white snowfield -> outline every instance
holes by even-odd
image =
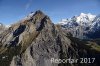
[[[75,16],[74,18],[79,25],[85,24],[89,24],[90,25],[94,19],[95,19],[96,15],[92,15],[91,13],[85,14],[86,13],[82,13],[78,16]],[[74,19],[72,18],[68,19],[63,19],[59,22],[57,23],[63,25],[68,23],[69,22],[74,22],[70,20]]]

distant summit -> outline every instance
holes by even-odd
[[[64,19],[57,24],[59,24],[63,26],[61,27],[72,33],[74,37],[80,38],[83,39],[91,39],[100,38],[99,34],[100,28],[100,17],[95,15],[89,14],[91,13],[85,14],[86,13],[81,13],[79,16],[75,16],[69,19]],[[94,33],[95,35],[93,38]]]
[[[88,23],[89,24],[90,23],[95,19],[96,15],[93,15],[89,13],[88,14],[82,13],[77,17],[76,18],[76,22],[80,23],[80,22],[84,23]]]
[[[75,20],[78,24],[83,23],[89,23],[93,21],[95,19],[96,15],[93,15],[89,13],[88,14],[82,13],[78,16],[75,16],[69,19],[63,19],[58,23],[61,24],[67,24],[68,21]]]

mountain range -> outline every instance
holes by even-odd
[[[29,15],[18,22],[14,24],[13,23],[10,27],[3,29],[0,30],[0,66],[99,66],[100,60],[100,40],[94,40],[88,41],[84,40],[74,37],[73,36],[70,32],[65,29],[65,28],[63,29],[61,25],[56,24],[52,23],[52,22],[49,17],[42,12],[42,11],[39,10],[34,13],[33,12],[29,14]],[[69,22],[68,24],[75,25],[73,26],[66,25],[63,27],[67,27],[70,28],[69,31],[72,27],[72,30],[74,26],[77,27],[77,25],[80,25],[75,21],[74,20],[73,22],[74,18],[76,19],[76,17],[74,17],[73,18],[71,23],[68,19],[67,21]],[[64,59],[69,61],[69,59],[74,59],[69,62],[71,63],[59,63],[59,60],[57,60],[58,59],[65,61],[64,60]],[[54,61],[55,62],[51,62],[51,60]],[[96,20],[98,19],[95,19],[96,23],[97,22]],[[51,59],[56,59],[56,60],[53,60]],[[76,59],[76,61],[73,60]],[[93,29],[95,28],[90,28]]]
[[[65,28],[67,32],[68,31],[74,36],[72,37],[76,37],[82,39],[95,39],[100,38],[100,15],[93,15],[89,13],[88,14],[82,13],[78,16],[75,16],[71,18],[67,19],[62,19],[58,24],[62,25],[62,27],[64,30]]]

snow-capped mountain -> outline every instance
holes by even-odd
[[[72,23],[73,21],[79,24],[79,25],[83,25],[87,24],[90,25],[94,19],[95,19],[96,15],[93,15],[89,13],[87,14],[82,13],[78,16],[75,16],[69,19],[63,19],[58,23],[62,25],[68,24],[68,22]]]
[[[95,38],[100,38],[100,35],[99,37],[97,33],[96,33],[97,37],[95,36],[94,38],[92,34],[95,34],[93,33],[98,32],[99,31],[100,33],[100,14],[99,16],[93,15],[89,13],[88,14],[82,13],[78,16],[75,16],[69,19],[62,19],[58,24],[62,25],[62,27],[73,34],[73,36],[79,38],[83,39],[86,38],[84,39],[88,38],[92,38],[90,39]],[[91,33],[91,37],[90,35]]]
[[[91,24],[93,20],[94,20],[96,16],[89,13],[87,14],[82,13],[77,17],[76,18],[76,22],[80,24],[80,23],[83,24]]]

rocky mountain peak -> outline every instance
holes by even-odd
[[[21,21],[22,22],[30,20],[31,22],[33,20],[33,18],[36,19],[40,18],[39,19],[45,16],[45,15],[42,11],[38,10],[36,12],[32,12],[27,15],[26,17],[19,21]]]
[[[84,65],[85,64],[77,64],[63,63],[59,63],[51,62],[51,60],[52,58],[57,59],[67,59],[71,58],[76,59],[76,58],[78,59],[82,57],[90,57],[90,54],[92,54],[94,58],[95,57],[94,52],[97,53],[99,52],[99,50],[91,49],[95,51],[91,52],[89,51],[92,51],[88,48],[86,48],[83,46],[89,47],[84,44],[86,42],[83,42],[77,39],[72,37],[71,34],[66,31],[67,30],[62,29],[60,25],[57,25],[53,24],[49,17],[42,12],[40,11],[36,11],[33,15],[33,16],[28,19],[25,19],[20,22],[13,25],[12,24],[10,28],[9,26],[9,29],[3,32],[0,37],[0,66],[75,66],[79,65],[84,66]],[[97,63],[93,65],[98,65],[98,61]],[[87,65],[88,66],[88,64],[85,65],[85,66]],[[87,53],[90,52],[89,54]],[[100,56],[95,56],[98,57]]]
[[[41,10],[37,10],[34,15],[39,14],[43,15],[44,14]]]

